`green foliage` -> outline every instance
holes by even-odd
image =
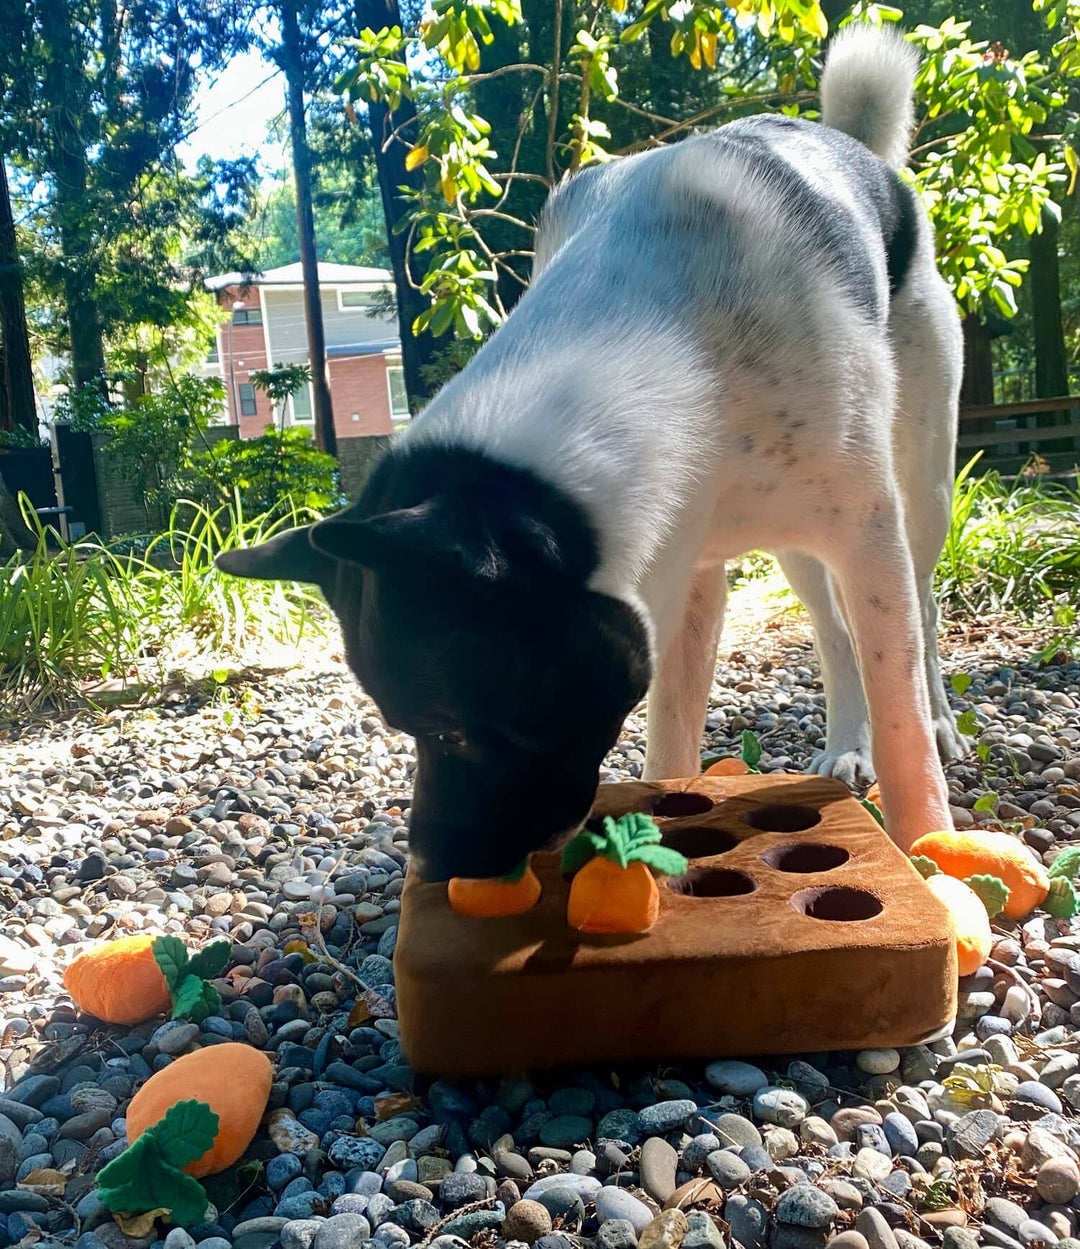
[[[982,902],[990,919],[1002,912],[1008,901],[1010,891],[1003,881],[996,877],[984,874],[974,875],[965,879],[964,883],[977,895]]]
[[[604,834],[584,831],[571,840],[564,849],[561,862],[563,875],[572,876],[596,855],[603,855],[625,870],[631,862],[641,861],[656,872],[668,875],[679,875],[687,871],[688,863],[684,856],[673,850],[660,844],[661,834],[654,821],[647,815],[640,813],[628,813],[617,820],[606,816],[603,822]]]
[[[1056,857],[1048,870],[1048,874],[1051,879],[1065,878],[1071,881],[1080,871],[1080,846],[1068,846]]]
[[[872,801],[864,797],[860,802],[862,806],[873,818],[880,827],[884,828],[884,820],[882,812],[878,806]]]
[[[172,1222],[180,1226],[190,1226],[202,1220],[207,1207],[207,1196],[200,1184],[180,1169],[204,1154],[213,1144],[219,1125],[218,1117],[206,1104],[191,1100],[174,1104],[160,1121],[147,1129],[118,1157],[101,1169],[97,1176],[98,1192],[103,1205],[113,1213],[138,1213],[160,1209],[169,1210]]]
[[[271,642],[294,645],[307,633],[320,633],[325,607],[319,595],[307,586],[232,578],[218,570],[213,560],[220,551],[255,544],[290,526],[318,519],[318,513],[288,508],[247,521],[241,505],[213,509],[185,503],[174,509],[168,531],[148,541],[142,555],[131,549],[123,556],[92,540],[68,544],[46,531],[23,496],[23,516],[37,539],[35,547],[0,565],[0,699],[13,716],[43,704],[58,708],[93,699],[93,683],[105,677],[161,679],[179,654],[186,665],[192,653],[209,657],[244,656],[249,647],[264,651]]]
[[[967,673],[959,673],[953,675],[950,680],[950,685],[952,689],[959,697],[963,697],[972,683],[972,678]]]
[[[293,427],[278,430],[270,426],[258,438],[216,441],[205,450],[193,452],[179,485],[184,496],[207,507],[215,507],[237,498],[245,514],[263,514],[294,505],[323,512],[335,509],[342,503],[335,458],[315,448],[309,430]]]
[[[312,382],[312,372],[310,366],[305,364],[297,364],[289,365],[278,363],[272,369],[254,370],[248,375],[253,386],[265,392],[270,400],[272,409],[283,422],[285,408],[287,400]]]
[[[1080,910],[1080,900],[1070,880],[1062,875],[1051,880],[1048,894],[1041,906],[1054,919],[1072,919]]]
[[[77,700],[84,683],[125,669],[138,652],[139,606],[132,582],[124,576],[126,564],[94,540],[60,545],[59,551],[50,550],[48,534],[25,497],[21,498],[23,518],[37,540],[33,550],[13,556],[0,567],[0,691],[13,708],[24,710],[45,703],[62,708]]]
[[[762,755],[762,748],[759,739],[756,734],[749,730],[744,730],[741,735],[741,741],[740,756],[751,772],[755,773],[759,771],[758,765]]]
[[[228,965],[231,949],[230,942],[221,940],[204,947],[189,958],[186,969],[187,973],[205,979],[212,979],[220,975]]]
[[[974,810],[980,812],[987,812],[991,813],[995,812],[1000,800],[998,794],[992,791],[980,796],[973,805]]]
[[[937,589],[944,606],[977,618],[991,613],[1012,612],[1024,621],[1052,620],[1065,627],[1076,620],[1076,586],[1080,573],[1080,486],[1028,476],[1008,484],[995,472],[975,477],[976,456],[960,471],[955,482],[950,526],[937,571]]]
[[[925,879],[929,878],[940,873],[940,869],[934,860],[926,856],[918,855],[920,856],[911,856],[910,861],[915,870]]]
[[[1016,313],[1014,289],[1020,285],[1027,261],[1009,260],[999,245],[1019,229],[1029,236],[1040,229],[1043,206],[1060,215],[1051,198],[1053,185],[1064,180],[1065,162],[1036,149],[1032,138],[1054,108],[1065,102],[1064,83],[1052,76],[1035,50],[1014,58],[1005,47],[969,39],[970,23],[950,17],[939,27],[917,26],[911,37],[924,53],[916,84],[924,114],[913,137],[914,182],[930,212],[936,229],[939,266],[960,304],[971,311],[987,299],[1006,317]]]
[[[531,255],[535,219],[544,195],[565,172],[681,137],[696,126],[764,110],[813,117],[826,20],[817,0],[743,0],[726,10],[703,0],[608,0],[598,6],[575,0],[561,7],[562,41],[553,56],[550,30],[519,0],[440,0],[418,23],[364,30],[348,43],[358,62],[337,84],[356,100],[416,105],[420,133],[390,140],[410,143],[406,167],[425,171],[424,188],[411,193],[411,208],[396,228],[409,233],[412,252],[428,264],[421,286],[430,301],[413,328],[478,340],[499,323],[527,280],[524,259]],[[938,237],[940,270],[968,311],[988,303],[1011,316],[1026,260],[1005,254],[1016,235],[1039,230],[1042,210],[1055,211],[1050,194],[1076,163],[1060,135],[1041,134],[1065,99],[1075,45],[1075,20],[1047,13],[1068,31],[1048,58],[1026,48],[1011,51],[970,37],[970,24],[949,17],[938,26],[918,24],[908,37],[919,46],[918,113],[910,178],[930,211]],[[900,21],[901,10],[860,0],[841,21]],[[1072,15],[1077,0],[1045,0],[1046,5],[1065,5]]]

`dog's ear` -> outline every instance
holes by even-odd
[[[311,540],[318,550],[336,559],[376,568],[409,553],[439,561],[478,582],[492,584],[506,579],[514,565],[529,564],[535,570],[562,571],[559,544],[553,531],[541,522],[520,513],[491,512],[480,499],[468,507],[445,496],[436,496],[418,505],[364,518],[344,513],[314,525]]]
[[[304,526],[285,531],[256,546],[237,548],[220,553],[215,560],[216,566],[222,571],[235,576],[257,579],[302,581],[322,585],[334,577],[334,563],[327,555],[313,546],[311,540],[312,526]]]

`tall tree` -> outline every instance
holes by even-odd
[[[37,434],[37,419],[31,356],[25,309],[22,269],[18,252],[4,153],[0,147],[0,341],[3,353],[0,381],[3,391],[3,403],[0,407],[0,416],[7,418],[8,428],[20,427],[32,436]],[[4,429],[4,421],[0,418],[0,430]]]
[[[305,105],[305,90],[307,82],[305,49],[302,45],[298,11],[296,0],[278,0],[277,7],[281,28],[281,41],[275,53],[275,59],[284,73],[286,83],[290,138],[295,186],[300,257],[303,275],[305,314],[313,391],[315,440],[319,450],[336,455],[337,442],[327,370],[326,348],[318,269],[318,256],[312,202],[312,174]]]
[[[16,194],[21,189],[37,242],[32,262],[49,302],[61,308],[75,387],[95,387],[105,397],[106,339],[126,324],[175,316],[195,273],[181,262],[182,240],[190,236],[201,249],[214,231],[208,222],[221,188],[226,197],[235,191],[235,176],[187,178],[176,155],[177,144],[186,136],[198,73],[213,73],[244,40],[244,6],[185,0],[23,0],[13,34],[19,51],[0,57],[0,67],[17,61],[13,90],[5,92],[0,107],[0,137],[14,164]]]

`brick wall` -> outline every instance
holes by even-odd
[[[168,517],[148,515],[141,493],[126,474],[118,457],[108,454],[109,435],[97,432],[91,436],[101,522],[102,536],[109,538],[124,534],[143,533],[164,527]],[[211,444],[222,439],[234,439],[238,436],[236,428],[231,426],[215,426],[206,431],[206,441]]]
[[[388,436],[392,431],[390,400],[385,358],[380,354],[368,356],[341,358],[332,358],[329,362],[329,377],[334,413],[334,425],[339,438],[362,436]]]
[[[228,420],[231,425],[237,424],[239,411],[238,387],[249,382],[251,372],[268,368],[272,362],[268,361],[265,344],[264,326],[244,324],[230,326],[231,312],[234,303],[240,301],[249,309],[260,308],[258,287],[228,287],[218,293],[218,302],[228,318],[220,329],[222,379],[226,388]],[[259,436],[273,419],[269,398],[265,393],[255,389],[256,415],[239,417],[240,437],[247,438]],[[230,368],[230,341],[232,352],[232,368]]]

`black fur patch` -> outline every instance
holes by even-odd
[[[580,507],[538,478],[462,450],[389,451],[377,465],[357,505],[288,542],[280,553],[287,575],[296,576],[305,542],[314,542],[310,566],[341,622],[349,663],[390,724],[416,737],[418,757],[409,836],[416,869],[428,879],[496,876],[513,869],[527,853],[581,824],[591,805],[603,756],[616,740],[625,717],[643,696],[651,676],[648,640],[643,623],[628,604],[586,588],[597,559],[596,540]],[[230,560],[228,572],[273,577],[273,559],[252,555],[250,569]]]

